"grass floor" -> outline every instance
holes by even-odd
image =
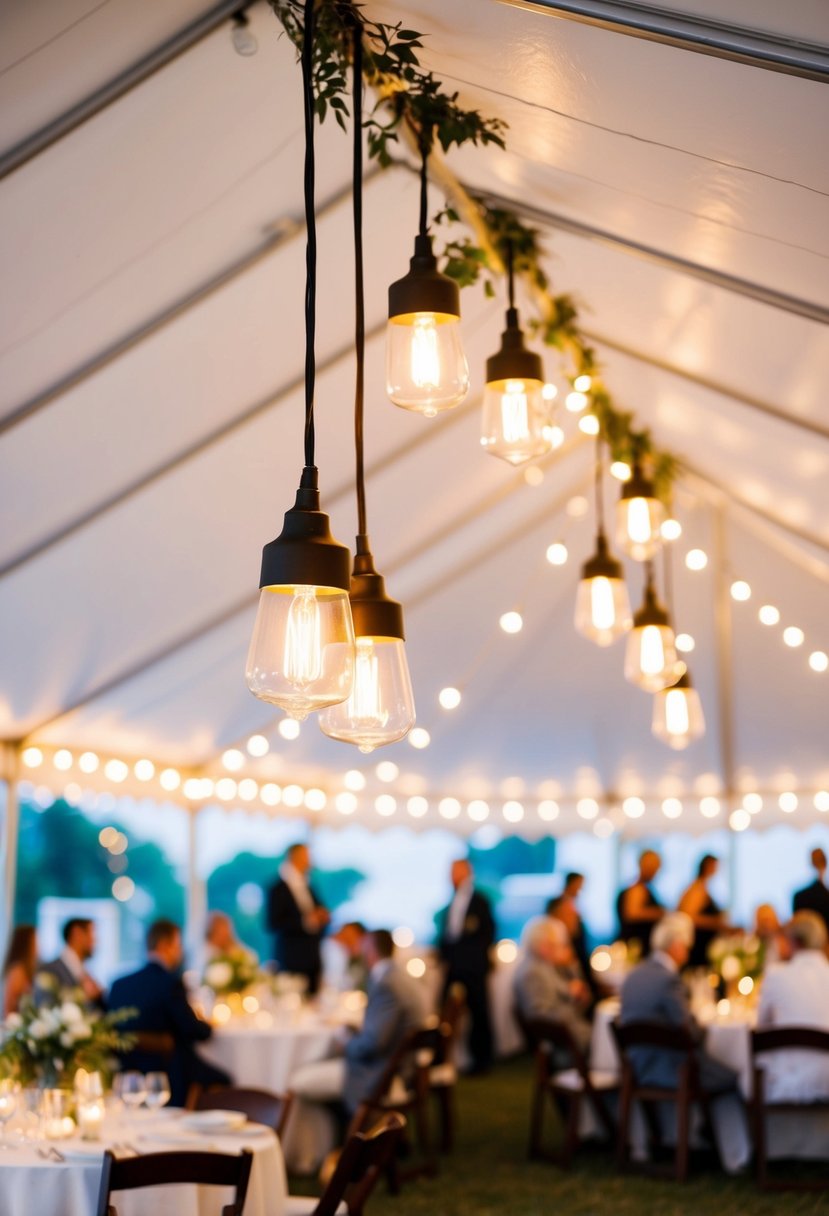
[[[775,1216],[829,1212],[829,1193],[761,1193],[750,1177],[728,1178],[713,1165],[694,1164],[691,1179],[684,1185],[636,1175],[617,1176],[608,1152],[588,1150],[577,1155],[571,1170],[565,1173],[552,1164],[527,1161],[526,1138],[531,1078],[530,1060],[522,1058],[500,1064],[489,1077],[461,1080],[458,1089],[458,1142],[454,1155],[442,1160],[439,1177],[406,1182],[399,1197],[389,1196],[381,1183],[368,1205],[369,1216],[567,1216],[611,1216],[638,1213],[654,1216]],[[309,1179],[292,1179],[291,1191],[300,1194],[315,1194],[319,1191]],[[556,1133],[551,1120],[551,1144]]]

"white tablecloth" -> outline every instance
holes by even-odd
[[[282,1153],[276,1136],[270,1130],[254,1124],[238,1133],[208,1136],[182,1128],[174,1112],[158,1117],[143,1113],[107,1123],[99,1154],[87,1155],[94,1147],[74,1138],[52,1142],[67,1159],[64,1163],[43,1160],[36,1151],[48,1142],[32,1142],[0,1151],[0,1216],[91,1216],[95,1212],[100,1182],[103,1148],[126,1140],[142,1152],[213,1150],[237,1154],[243,1147],[252,1149],[254,1157],[244,1216],[283,1216],[286,1207],[287,1185]],[[116,1200],[119,1216],[220,1216],[222,1205],[229,1202],[233,1194],[224,1188],[192,1186],[159,1187],[120,1193]],[[82,1151],[84,1155],[77,1158],[72,1154]]]

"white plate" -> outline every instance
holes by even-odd
[[[179,1121],[180,1125],[194,1131],[214,1133],[239,1130],[245,1126],[248,1117],[242,1112],[227,1110],[208,1110],[188,1114]]]

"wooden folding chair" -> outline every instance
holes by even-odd
[[[568,1169],[580,1141],[579,1124],[583,1100],[589,1103],[612,1145],[616,1136],[616,1126],[605,1101],[606,1095],[619,1089],[618,1077],[614,1074],[590,1069],[588,1061],[566,1025],[549,1019],[524,1020],[524,1027],[529,1041],[535,1045],[535,1081],[531,1109],[528,1155],[531,1159],[548,1157],[564,1168]],[[555,1154],[545,1153],[542,1146],[545,1099],[548,1095],[557,1109],[562,1105],[566,1113],[564,1143],[561,1151]],[[570,1061],[569,1068],[555,1068],[556,1052]]]
[[[454,1146],[454,1097],[458,1076],[456,1062],[456,1054],[463,1016],[466,1009],[466,991],[461,983],[453,983],[448,989],[439,1017],[441,1034],[437,1046],[437,1053],[429,1071],[429,1084],[430,1094],[437,1104],[440,1118],[439,1152],[449,1154]]]
[[[283,1094],[253,1088],[231,1087],[219,1087],[200,1093],[195,1102],[195,1110],[200,1111],[222,1109],[237,1111],[245,1114],[251,1121],[265,1125],[273,1129],[278,1137],[282,1137],[292,1105],[294,1096],[290,1091]]]
[[[764,1190],[829,1190],[829,1175],[814,1179],[783,1180],[771,1177],[768,1164],[766,1125],[766,1114],[771,1113],[796,1114],[802,1116],[804,1111],[829,1110],[829,1098],[806,1102],[784,1101],[767,1101],[766,1096],[765,1071],[758,1058],[780,1050],[797,1049],[829,1054],[829,1033],[812,1028],[800,1027],[775,1027],[752,1031],[751,1039],[753,1070],[752,1096],[749,1105],[753,1131],[755,1155],[755,1175],[758,1186]]]
[[[110,1200],[113,1192],[180,1183],[230,1187],[236,1188],[233,1202],[222,1207],[222,1216],[242,1216],[249,1180],[253,1157],[251,1150],[243,1149],[237,1156],[212,1152],[164,1152],[117,1159],[110,1151],[104,1153],[96,1216],[118,1216]]]
[[[342,1216],[347,1212],[348,1216],[362,1216],[366,1203],[382,1173],[386,1172],[394,1158],[395,1151],[406,1124],[404,1116],[397,1112],[390,1112],[369,1132],[357,1132],[350,1135],[339,1157],[336,1167],[319,1200],[289,1196],[283,1210],[283,1216]]]

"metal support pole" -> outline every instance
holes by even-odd
[[[3,876],[2,895],[0,899],[0,943],[4,957],[14,923],[19,826],[19,795],[18,790],[19,768],[19,754],[17,748],[10,746],[4,748],[4,773],[6,784],[6,804],[0,836],[0,872]]]
[[[191,804],[188,810],[188,842],[185,941],[189,966],[200,968],[203,962],[204,942],[207,918],[207,898],[206,883],[199,873],[198,864],[198,825],[200,808]]]
[[[733,632],[732,609],[728,572],[727,529],[726,505],[722,501],[716,509],[714,531],[715,561],[714,565],[715,587],[715,635],[717,670],[719,734],[720,758],[726,815],[730,815],[735,793],[733,660]],[[736,854],[732,835],[729,847],[728,873],[729,877],[728,911],[733,915],[736,893]]]

